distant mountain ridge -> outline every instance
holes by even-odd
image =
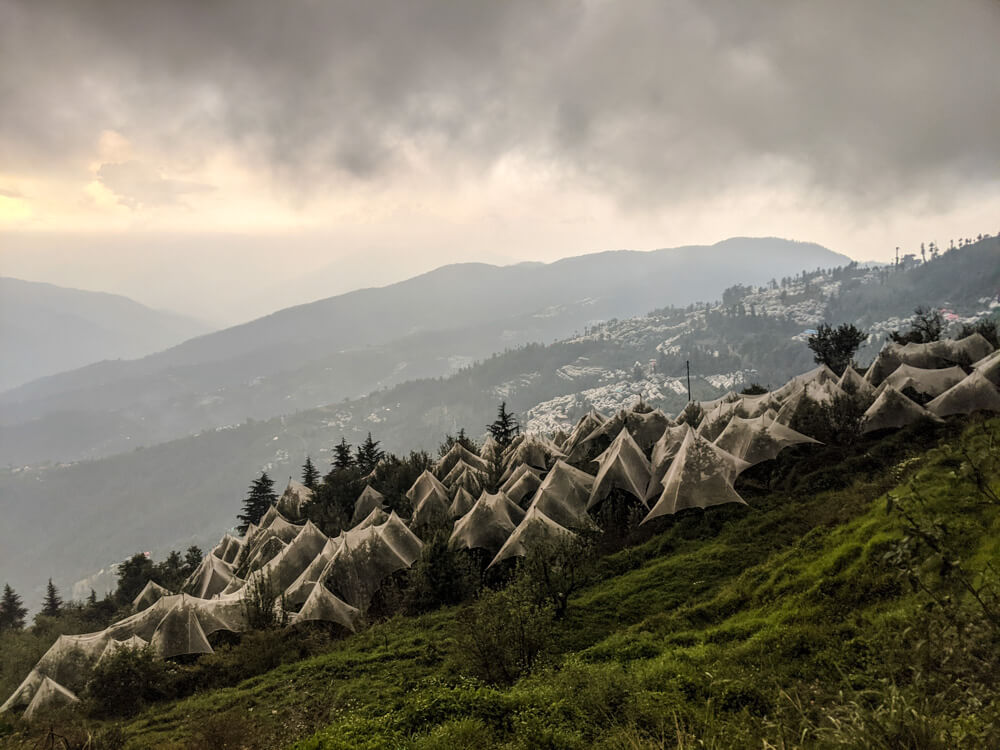
[[[386,287],[364,289],[275,312],[263,318],[197,338],[138,360],[102,363],[37,381],[0,395],[0,423],[6,427],[33,423],[30,439],[20,442],[15,463],[95,457],[179,437],[197,430],[270,417],[354,397],[413,378],[446,375],[458,366],[514,345],[565,337],[593,322],[639,314],[657,307],[717,298],[724,288],[735,282],[759,283],[806,269],[842,265],[850,259],[815,244],[771,238],[734,238],[709,246],[692,246],[647,252],[607,251],[553,262],[497,266],[475,263],[453,264]],[[58,450],[46,454],[49,435]]]
[[[675,413],[685,405],[684,362],[691,358],[693,398],[708,399],[749,380],[775,384],[814,366],[801,333],[820,320],[854,322],[877,337],[858,359],[867,363],[889,328],[904,326],[916,305],[946,306],[963,316],[1000,315],[1000,240],[992,238],[905,271],[849,269],[773,287],[730,291],[731,302],[688,310],[666,310],[609,323],[555,344],[526,346],[486,359],[447,378],[416,379],[352,401],[341,401],[279,417],[204,431],[198,435],[75,465],[0,470],[0,495],[9,511],[0,530],[0,566],[18,591],[29,592],[52,574],[63,587],[139,549],[164,553],[169,549],[209,543],[233,522],[248,481],[264,468],[281,484],[299,471],[307,453],[322,471],[330,464],[331,447],[343,437],[355,445],[370,431],[386,450],[435,449],[445,435],[464,427],[474,437],[493,419],[500,398],[532,429],[563,427],[593,406],[609,413],[641,394],[651,404]]]
[[[0,276],[0,350],[3,364],[0,368],[0,392],[37,379],[102,360],[135,358],[160,350],[211,330],[208,324],[178,314],[151,309],[127,297],[109,293],[88,291]]]

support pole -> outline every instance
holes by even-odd
[[[686,362],[687,380],[688,402],[690,403],[692,399],[691,398],[690,369],[690,363],[688,359]]]

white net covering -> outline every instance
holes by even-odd
[[[588,502],[588,509],[595,507],[605,499],[615,489],[621,489],[644,502],[651,474],[651,468],[649,462],[627,429],[623,428],[609,447],[595,460],[599,467]]]
[[[484,492],[469,512],[456,522],[449,541],[450,546],[456,549],[483,549],[495,554],[524,517],[525,512],[502,492],[491,494]]]
[[[594,481],[594,477],[560,460],[554,466],[539,487],[532,500],[529,510],[536,509],[560,525],[569,529],[597,529],[596,525],[587,513],[587,506]]]
[[[374,509],[385,509],[385,498],[380,492],[370,485],[366,485],[355,502],[350,526],[354,526],[366,518]]]
[[[933,414],[892,387],[886,387],[869,408],[865,412],[862,423],[862,432],[866,434],[872,432],[885,429],[897,429],[926,418],[937,419]]]
[[[436,525],[447,519],[451,501],[447,488],[430,472],[425,470],[418,478],[407,492],[406,496],[411,502],[413,509],[411,525],[415,526]]]
[[[1000,412],[1000,391],[994,383],[990,381],[982,370],[975,370],[973,373],[927,404],[927,410],[938,417],[943,417],[956,414],[969,414],[977,411]]]
[[[745,503],[733,488],[734,479],[750,465],[746,462],[732,455],[689,430],[662,481],[663,490],[658,500],[644,519],[643,523],[659,516],[673,514],[688,508],[703,508],[726,503]]]
[[[818,444],[818,441],[762,415],[753,419],[746,419],[739,417],[733,417],[725,429],[714,442],[716,446],[752,465],[775,458],[786,447],[806,443]]]
[[[573,532],[557,523],[535,507],[532,507],[502,546],[490,564],[490,567],[506,559],[526,556],[530,550],[540,544],[571,538],[575,536]]]

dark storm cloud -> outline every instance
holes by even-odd
[[[707,194],[731,186],[790,180],[850,200],[879,200],[988,182],[1000,175],[1000,90],[1000,4],[992,0],[857,2],[587,2],[518,0],[506,2],[343,2],[64,0],[0,0],[0,169],[61,170],[70,158],[91,156],[100,131],[113,128],[135,141],[193,163],[223,144],[274,172],[283,185],[305,192],[338,176],[377,181],[405,168],[414,147],[442,169],[483,169],[511,152],[548,163],[567,179],[586,181],[633,203]]]

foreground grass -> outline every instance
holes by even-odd
[[[894,562],[904,533],[899,515],[888,511],[887,492],[904,499],[916,491],[963,550],[961,564],[976,570],[1000,558],[1000,507],[983,501],[968,467],[985,462],[1000,431],[1000,420],[972,424],[960,435],[956,426],[912,431],[845,450],[823,449],[773,467],[768,491],[750,477],[745,491],[751,507],[722,507],[668,521],[646,542],[601,560],[599,580],[573,598],[566,619],[556,627],[548,657],[532,673],[510,687],[487,686],[467,676],[471,671],[456,643],[456,609],[444,609],[422,617],[395,618],[334,644],[328,652],[276,669],[236,685],[149,707],[124,727],[128,747],[294,747],[302,750],[403,747],[428,748],[754,747],[987,747],[1000,745],[994,670],[997,640],[969,599],[950,594],[942,607],[930,608],[928,592],[909,586]],[[920,579],[936,591],[935,571]]]

